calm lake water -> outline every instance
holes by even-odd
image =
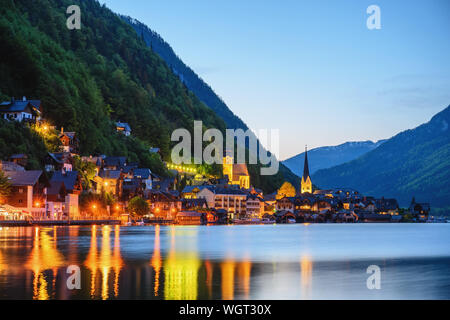
[[[293,225],[211,226],[152,226],[130,227],[110,226],[74,227],[0,228],[0,299],[256,299],[450,299],[450,224],[298,224]],[[81,272],[81,290],[69,290],[66,286],[68,265],[79,265]],[[372,264],[381,268],[381,290],[367,289],[367,269]]]

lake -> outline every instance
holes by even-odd
[[[141,226],[131,227],[117,226],[0,228],[0,299],[188,299],[416,299],[450,299],[450,224],[296,224],[290,225],[181,226]],[[67,282],[71,264],[79,267],[81,289],[68,290]],[[367,281],[372,274],[366,272],[369,267],[378,268],[380,289],[368,289]]]

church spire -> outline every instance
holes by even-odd
[[[310,176],[309,173],[308,155],[307,152],[307,146],[305,146],[305,159],[304,164],[303,177],[305,180]]]
[[[307,151],[307,145],[305,148],[305,158],[303,174],[301,181],[301,193],[312,193],[312,183],[309,172],[309,167]]]

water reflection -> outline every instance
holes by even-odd
[[[313,264],[310,257],[305,255],[301,258],[300,265],[301,279],[300,283],[301,291],[301,298],[306,299],[311,299],[312,279]]]
[[[217,299],[375,299],[421,299],[425,298],[450,299],[448,288],[450,284],[450,253],[447,245],[450,240],[450,227],[400,226],[407,230],[392,226],[332,226],[309,226],[307,231],[303,226],[237,227],[173,227],[159,226],[141,227],[93,226],[78,227],[0,228],[0,297],[43,300],[54,299]],[[366,289],[366,269],[369,264],[381,265],[383,272],[383,290],[376,292]],[[68,265],[78,265],[81,269],[82,290],[69,290],[66,286]],[[364,228],[371,228],[371,247],[364,245],[364,251],[371,253],[380,253],[394,258],[377,257],[361,259],[360,243],[365,241],[367,232]],[[344,236],[353,244],[349,250],[325,238],[336,239]],[[398,238],[409,238],[408,248],[391,247],[391,243],[404,244]],[[291,239],[300,239],[293,243]]]
[[[91,298],[95,299],[97,295],[98,280],[100,283],[100,296],[104,301],[110,297],[109,280],[110,273],[112,272],[114,276],[113,281],[113,291],[114,297],[118,297],[119,293],[119,279],[120,273],[123,263],[120,252],[120,226],[115,226],[114,245],[113,250],[111,250],[111,241],[110,237],[111,231],[111,226],[103,226],[101,229],[102,236],[100,253],[98,252],[97,235],[97,226],[91,226],[91,238],[90,249],[85,264],[90,271],[91,275],[90,288],[90,294]],[[100,272],[100,276],[97,280],[98,270]]]
[[[42,228],[36,227],[34,233],[34,238],[33,247],[25,267],[33,272],[33,299],[38,300],[47,300],[51,297],[48,292],[49,288],[47,277],[49,277],[56,280],[59,268],[68,264],[61,253],[57,249],[57,238],[54,230],[47,228]],[[54,298],[55,290],[55,282],[52,283],[53,292],[51,294]],[[44,273],[49,270],[51,270],[51,277]]]
[[[169,252],[164,264],[164,279],[165,283],[164,288],[164,296],[166,300],[196,300],[198,292],[198,271],[200,267],[200,260],[198,256],[196,233],[198,229],[194,228],[187,230],[183,230],[172,227],[171,230],[171,242]],[[180,250],[177,250],[177,237],[179,237]]]
[[[159,281],[160,273],[162,265],[162,261],[160,249],[160,227],[158,224],[155,228],[155,237],[154,244],[153,253],[150,264],[153,267],[154,271],[154,289],[153,291],[156,298],[159,294]]]

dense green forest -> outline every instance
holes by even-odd
[[[193,120],[202,120],[205,127],[214,127],[224,132],[226,124],[216,113],[197,98],[179,79],[168,66],[127,23],[114,13],[94,0],[3,0],[0,9],[0,37],[2,41],[2,53],[0,63],[0,100],[9,100],[11,96],[42,100],[44,116],[51,124],[69,131],[77,131],[80,141],[82,155],[98,154],[123,155],[159,173],[163,172],[162,163],[148,154],[148,147],[153,146],[161,148],[164,160],[169,158],[171,145],[170,134],[176,128],[184,127],[192,132]],[[261,187],[266,191],[273,191],[283,182],[285,173],[291,181],[296,177],[286,169],[275,176],[259,177],[259,170],[250,169],[255,187]],[[22,138],[17,140],[18,150],[28,150],[36,165],[43,160],[41,147],[25,148],[35,142],[32,133],[25,133],[28,128],[12,125],[7,129],[21,132]],[[81,7],[81,30],[70,30],[66,27],[67,7],[74,4]],[[116,133],[113,124],[117,120],[128,122],[132,129],[133,138],[127,138]],[[4,134],[0,136],[0,145],[10,145],[11,137]],[[1,153],[2,158],[6,158],[9,152],[15,152],[14,148],[10,147]]]
[[[393,197],[399,199],[400,205],[408,206],[413,196],[420,202],[429,202],[436,213],[448,211],[450,207],[450,186],[448,182],[450,178],[450,106],[434,116],[429,122],[411,130],[407,130],[393,137],[382,144],[377,148],[350,162],[328,169],[319,170],[312,177],[313,182],[322,188],[343,187],[354,188],[366,195]]]
[[[144,24],[128,16],[121,16],[121,18],[133,27],[137,33],[146,43],[156,53],[160,56],[187,87],[190,90],[202,101],[224,120],[228,128],[235,129],[239,129],[247,130],[248,128],[244,122],[230,110],[223,100],[216,94],[210,86],[206,83],[188,66],[179,58],[168,43],[157,33],[152,30]]]

